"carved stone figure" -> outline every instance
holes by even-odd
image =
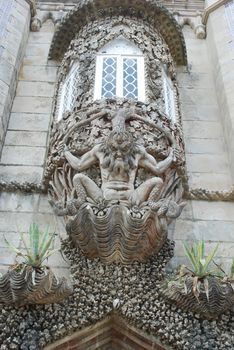
[[[117,125],[104,142],[96,145],[79,159],[71,154],[66,147],[64,153],[67,160],[73,169],[77,170],[79,173],[74,176],[73,180],[73,184],[76,190],[80,204],[84,203],[88,197],[97,202],[104,201],[125,202],[133,206],[138,206],[144,202],[149,201],[149,203],[153,201],[157,201],[163,182],[159,175],[163,174],[173,161],[175,150],[171,149],[169,154],[166,159],[158,163],[153,156],[148,153],[143,146],[137,145],[130,134],[124,130],[124,125],[120,126],[122,121],[124,121],[125,114],[125,110],[119,110],[114,118]],[[97,163],[101,171],[102,186],[100,188],[87,176],[81,173]],[[135,189],[134,184],[137,171],[140,167],[145,169],[158,177],[153,177],[147,180]]]
[[[93,258],[99,256],[104,262],[118,261],[128,263],[134,260],[143,260],[161,248],[167,237],[167,226],[171,219],[179,216],[184,205],[181,201],[181,191],[180,180],[175,169],[180,160],[180,153],[173,138],[164,126],[158,125],[138,115],[133,108],[120,108],[116,110],[104,110],[96,114],[97,118],[107,116],[111,119],[111,130],[79,158],[71,152],[66,144],[67,140],[71,140],[70,134],[75,132],[75,124],[58,145],[58,151],[64,158],[63,168],[57,167],[50,185],[50,201],[57,215],[67,217],[67,231],[75,245],[79,246],[87,257]],[[167,149],[164,153],[164,158],[158,161],[132,133],[127,125],[131,119],[141,121],[160,131],[162,137],[166,139]],[[91,178],[88,172],[93,166],[96,170],[96,174],[100,174],[100,181]],[[145,174],[140,183],[136,184],[140,171]],[[84,125],[84,120],[76,125]],[[96,119],[94,114],[92,120]],[[68,216],[73,217],[68,220]]]

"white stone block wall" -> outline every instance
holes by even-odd
[[[1,0],[0,3],[0,65],[1,69],[0,70],[0,155],[1,152],[9,119],[12,104],[15,92],[19,70],[25,50],[26,43],[27,43],[30,21],[31,16],[29,4],[24,0]]]
[[[232,178],[227,150],[228,146],[224,135],[222,119],[223,114],[219,104],[219,96],[216,90],[215,79],[212,64],[209,58],[209,48],[207,44],[207,40],[200,40],[196,38],[192,29],[188,26],[184,26],[183,31],[185,38],[187,48],[188,62],[188,70],[184,69],[178,72],[178,77],[183,127],[185,143],[186,159],[186,163],[189,180],[189,184],[191,188],[203,188],[211,190],[229,190],[232,184]]]
[[[51,61],[47,62],[48,53],[50,44],[54,31],[54,24],[49,20],[43,24],[40,32],[30,32],[23,62],[20,70],[17,88],[12,108],[7,132],[1,158],[0,173],[0,179],[6,181],[16,181],[20,183],[26,182],[40,184],[42,179],[47,148],[51,111],[53,99],[57,68],[56,63]]]
[[[221,113],[221,120],[227,144],[227,149],[231,168],[232,178],[234,181],[234,102],[234,36],[228,24],[225,7],[224,5],[218,8],[210,14],[207,23],[207,43],[209,50],[209,59],[212,67],[215,80],[215,87],[218,98],[218,102]],[[233,27],[234,25],[234,19],[233,21]]]

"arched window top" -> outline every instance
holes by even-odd
[[[120,37],[103,46],[97,55],[95,80],[94,99],[118,97],[130,98],[131,99],[143,101],[145,100],[145,90],[144,67],[144,58],[140,49],[131,42],[123,37]]]
[[[120,38],[115,39],[107,44],[103,46],[99,52],[99,54],[122,55],[128,55],[141,56],[143,55],[140,49],[134,44],[128,40],[121,36]]]

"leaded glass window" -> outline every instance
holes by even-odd
[[[62,84],[60,88],[60,96],[59,103],[58,116],[58,120],[61,120],[64,113],[72,111],[73,107],[74,107],[77,95],[77,90],[79,75],[78,64],[74,62],[65,80]]]
[[[144,101],[145,99],[144,67],[144,59],[142,53],[137,47],[127,40],[123,38],[118,38],[104,47],[97,55],[95,84],[94,99],[117,97],[124,97],[126,98]]]
[[[129,98],[136,99],[138,98],[138,94],[137,65],[137,59],[135,58],[124,58],[123,61],[123,93],[124,97]]]
[[[109,98],[115,96],[116,96],[116,73],[117,59],[114,57],[105,57],[103,60],[103,64],[102,83],[102,97]]]

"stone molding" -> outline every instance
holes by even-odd
[[[213,201],[217,201],[234,202],[234,187],[230,187],[232,188],[226,190],[220,191],[215,191],[208,190],[204,188],[186,188],[186,191],[184,193],[183,198],[190,200],[198,200]],[[18,191],[24,193],[47,193],[47,187],[43,184],[37,184],[26,182],[28,183],[8,182],[0,182],[0,191],[5,192],[13,192]]]
[[[229,2],[231,0],[218,0],[218,1],[211,5],[206,8],[203,14],[202,18],[202,22],[205,26],[207,24],[208,20],[210,14],[215,11],[222,6]]]
[[[141,18],[157,29],[165,40],[175,61],[179,65],[186,65],[187,63],[186,50],[185,43],[181,28],[171,13],[161,4],[151,0],[145,1],[141,0],[135,1],[130,1],[127,3],[122,0],[114,1],[109,1],[108,8],[104,2],[100,0],[96,0],[94,1],[82,1],[63,17],[54,35],[50,49],[49,58],[58,59],[62,57],[68,48],[69,44],[82,27],[91,21],[105,17],[114,15],[118,16],[129,16],[137,19]]]

